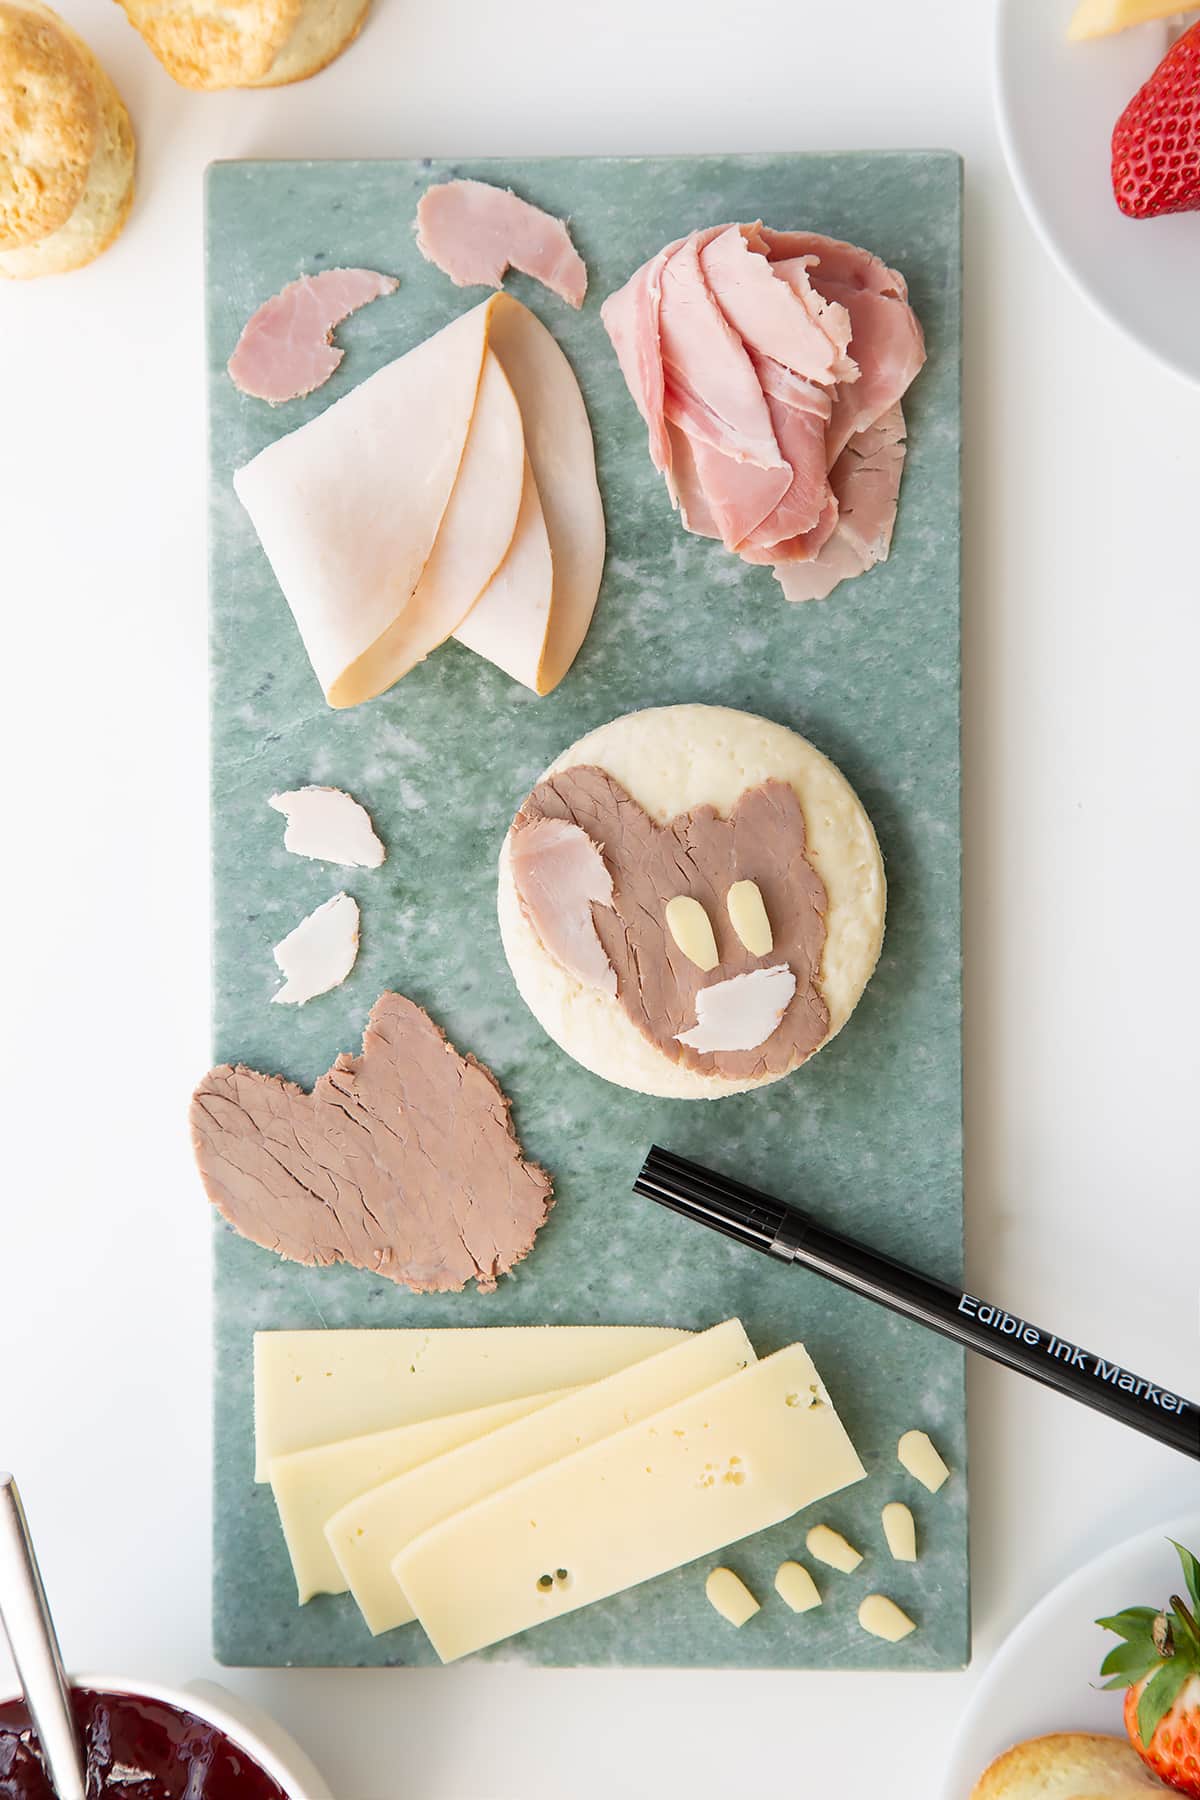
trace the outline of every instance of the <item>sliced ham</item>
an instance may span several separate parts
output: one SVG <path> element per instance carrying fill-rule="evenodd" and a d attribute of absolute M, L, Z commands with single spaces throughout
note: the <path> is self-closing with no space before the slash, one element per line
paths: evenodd
<path fill-rule="evenodd" d="M 749 350 L 768 357 L 811 382 L 853 381 L 857 372 L 853 359 L 845 352 L 851 336 L 851 321 L 843 305 L 815 292 L 803 279 L 782 279 L 769 260 L 758 226 L 732 226 L 712 235 L 699 254 L 706 284 L 724 315 Z"/>
<path fill-rule="evenodd" d="M 509 191 L 478 180 L 460 179 L 432 186 L 422 196 L 417 209 L 417 244 L 421 254 L 459 286 L 484 285 L 499 289 L 510 267 L 535 279 L 576 309 L 582 305 L 587 287 L 587 270 L 563 222 Z"/>
<path fill-rule="evenodd" d="M 790 598 L 816 597 L 887 556 L 904 458 L 904 425 L 899 403 L 924 362 L 923 336 L 902 276 L 867 250 L 809 232 L 779 232 L 755 222 L 710 227 L 665 247 L 604 302 L 601 316 L 650 437 L 651 456 L 688 531 L 721 541 L 749 563 L 774 566 Z"/>
<path fill-rule="evenodd" d="M 345 353 L 331 341 L 333 329 L 358 308 L 397 289 L 396 279 L 366 269 L 334 269 L 294 280 L 256 310 L 245 326 L 226 368 L 239 391 L 276 405 L 303 396 L 321 386 L 337 369 Z"/>
<path fill-rule="evenodd" d="M 826 598 L 841 581 L 857 576 L 887 558 L 890 551 L 906 449 L 904 415 L 898 402 L 879 422 L 852 438 L 834 466 L 830 479 L 839 507 L 837 526 L 816 558 L 778 564 L 774 572 L 790 602 Z"/>

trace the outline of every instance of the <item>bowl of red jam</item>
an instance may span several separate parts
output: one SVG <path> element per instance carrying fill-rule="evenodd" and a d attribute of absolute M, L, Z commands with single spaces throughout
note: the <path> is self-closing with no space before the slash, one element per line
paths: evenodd
<path fill-rule="evenodd" d="M 332 1800 L 331 1793 L 311 1762 L 279 1725 L 257 1709 L 209 1684 L 178 1690 L 136 1682 L 112 1681 L 83 1676 L 72 1679 L 72 1701 L 86 1765 L 88 1800 Z M 0 1800 L 55 1800 L 24 1702 L 18 1697 L 0 1701 Z"/>

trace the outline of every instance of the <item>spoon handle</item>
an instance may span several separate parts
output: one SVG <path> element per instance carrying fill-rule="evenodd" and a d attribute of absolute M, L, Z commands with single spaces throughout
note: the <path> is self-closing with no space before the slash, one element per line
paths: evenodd
<path fill-rule="evenodd" d="M 9 1642 L 26 1703 L 56 1800 L 86 1800 L 87 1781 L 60 1651 L 16 1482 L 11 1474 L 0 1472 L 0 1619 Z"/>

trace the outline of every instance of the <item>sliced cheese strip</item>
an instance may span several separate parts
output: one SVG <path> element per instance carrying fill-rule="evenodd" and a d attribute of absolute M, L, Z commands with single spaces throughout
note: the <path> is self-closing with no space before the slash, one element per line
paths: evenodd
<path fill-rule="evenodd" d="M 607 1326 L 481 1327 L 477 1328 L 279 1331 L 257 1332 L 254 1339 L 255 1480 L 267 1481 L 272 1459 L 313 1447 L 504 1401 L 542 1394 L 549 1388 L 583 1385 L 625 1368 L 690 1335 L 683 1331 L 657 1327 Z"/>
<path fill-rule="evenodd" d="M 526 456 L 520 508 L 513 537 L 504 559 L 454 636 L 461 644 L 487 659 L 512 678 L 537 693 L 541 691 L 553 596 L 553 562 L 545 518 L 531 464 Z"/>
<path fill-rule="evenodd" d="M 373 1635 L 413 1620 L 414 1614 L 392 1572 L 396 1558 L 429 1527 L 530 1474 L 712 1385 L 756 1359 L 741 1322 L 734 1319 L 599 1381 L 552 1406 L 356 1498 L 330 1520 L 325 1532 L 338 1566 Z"/>
<path fill-rule="evenodd" d="M 443 1662 L 450 1661 L 678 1567 L 779 1522 L 817 1499 L 864 1477 L 865 1472 L 803 1346 L 795 1345 L 656 1415 L 522 1480 L 433 1528 L 398 1557 L 393 1570 Z M 810 1407 L 794 1404 L 815 1382 L 820 1403 Z"/>
<path fill-rule="evenodd" d="M 538 693 L 546 694 L 559 684 L 571 666 L 588 632 L 599 590 L 605 556 L 605 524 L 595 469 L 595 454 L 590 424 L 576 377 L 557 341 L 535 316 L 504 293 L 488 303 L 493 309 L 489 342 L 513 388 L 524 422 L 525 440 L 543 510 L 553 562 L 554 586 L 548 637 L 539 672 Z"/>
<path fill-rule="evenodd" d="M 521 417 L 513 391 L 496 357 L 488 349 L 485 353 L 475 408 L 459 472 L 430 555 L 412 597 L 391 626 L 342 679 L 338 689 L 370 696 L 393 684 L 454 633 L 503 564 L 517 528 L 526 461 Z"/>
<path fill-rule="evenodd" d="M 712 1606 L 728 1623 L 739 1629 L 760 1610 L 760 1603 L 737 1574 L 730 1569 L 722 1567 L 712 1571 L 707 1578 L 705 1585 L 706 1596 Z"/>
<path fill-rule="evenodd" d="M 249 514 L 294 616 L 317 677 L 331 706 L 348 706 L 369 698 L 403 673 L 370 654 L 408 606 L 431 554 L 460 469 L 480 386 L 493 301 L 469 312 L 374 375 L 313 420 L 272 444 L 234 475 L 234 486 Z"/>
<path fill-rule="evenodd" d="M 560 1395 L 555 1393 L 509 1401 L 335 1443 L 273 1459 L 269 1467 L 269 1477 L 302 1604 L 318 1593 L 342 1593 L 347 1586 L 325 1536 L 325 1525 L 341 1509 L 358 1496 L 464 1444 L 537 1411 Z"/>

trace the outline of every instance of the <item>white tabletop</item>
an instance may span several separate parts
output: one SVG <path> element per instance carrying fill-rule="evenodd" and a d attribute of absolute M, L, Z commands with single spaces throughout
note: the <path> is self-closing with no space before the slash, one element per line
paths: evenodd
<path fill-rule="evenodd" d="M 1087 312 L 1035 242 L 1003 170 L 990 103 L 990 8 L 980 0 L 604 0 L 381 0 L 363 41 L 317 81 L 275 92 L 196 95 L 173 86 L 110 0 L 59 0 L 119 82 L 140 136 L 140 200 L 117 248 L 86 273 L 2 291 L 3 697 L 5 1171 L 0 1249 L 0 1459 L 20 1475 L 71 1663 L 169 1680 L 213 1673 L 209 1649 L 209 1221 L 186 1143 L 186 1099 L 208 1056 L 201 171 L 212 158 L 954 146 L 967 163 L 966 878 L 968 981 L 968 1265 L 976 1285 L 1186 1393 L 1197 1388 L 1196 1073 L 1200 610 L 1195 551 L 1200 398 Z M 975 1669 L 955 1676 L 549 1673 L 490 1666 L 423 1672 L 224 1673 L 221 1679 L 276 1711 L 324 1767 L 340 1800 L 691 1800 L 771 1790 L 875 1800 L 930 1800 L 947 1738 L 1003 1633 L 1051 1583 L 1091 1551 L 1198 1501 L 1200 1470 L 1017 1378 L 976 1366 L 971 1376 Z"/>

